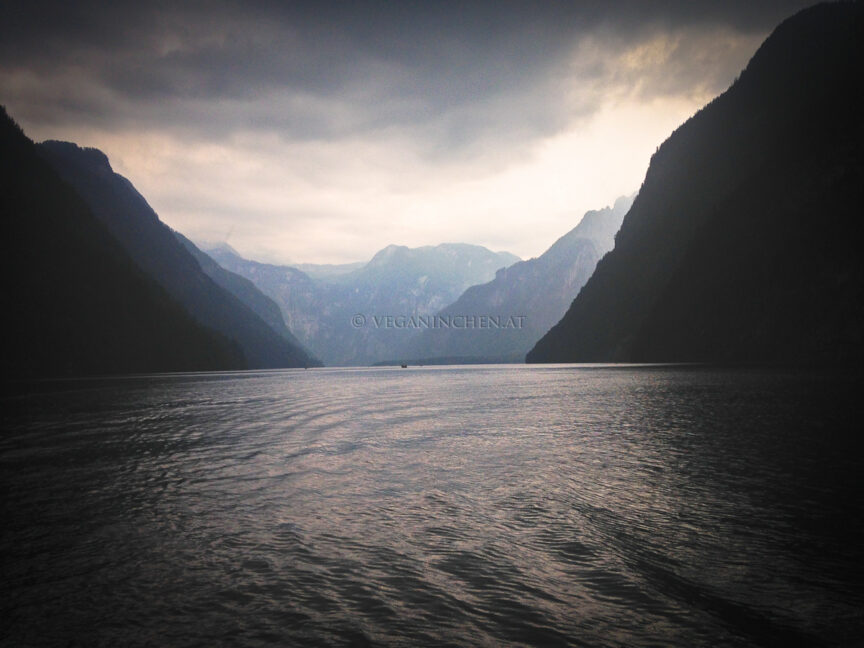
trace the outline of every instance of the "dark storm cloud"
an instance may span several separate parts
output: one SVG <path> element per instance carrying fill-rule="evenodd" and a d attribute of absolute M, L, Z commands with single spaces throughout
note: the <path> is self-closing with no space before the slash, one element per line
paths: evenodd
<path fill-rule="evenodd" d="M 599 98 L 587 91 L 572 106 L 548 100 L 572 73 L 588 88 L 591 80 L 635 83 L 626 70 L 610 69 L 615 54 L 657 34 L 726 28 L 740 33 L 764 32 L 806 2 L 452 2 L 445 0 L 418 2 L 170 3 L 22 2 L 6 0 L 0 18 L 0 100 L 8 102 L 18 118 L 29 123 L 77 123 L 107 127 L 144 126 L 212 135 L 246 129 L 273 130 L 291 139 L 336 137 L 388 128 L 415 128 L 445 147 L 457 146 L 505 128 L 514 137 L 552 131 L 580 110 L 590 114 Z M 643 94 L 674 92 L 695 82 L 712 85 L 714 72 L 699 67 L 699 43 L 684 39 L 670 54 L 671 73 L 640 80 Z M 589 34 L 599 40 L 573 68 L 572 53 Z"/>
<path fill-rule="evenodd" d="M 368 258 L 387 243 L 422 245 L 458 241 L 490 245 L 526 256 L 539 254 L 581 215 L 638 188 L 652 150 L 686 117 L 730 84 L 765 35 L 807 1 L 724 2 L 642 1 L 541 2 L 424 0 L 333 2 L 49 2 L 6 0 L 0 3 L 0 100 L 33 138 L 69 139 L 104 150 L 120 172 L 129 177 L 173 228 L 210 241 L 229 236 L 233 245 L 253 258 L 339 262 Z"/>

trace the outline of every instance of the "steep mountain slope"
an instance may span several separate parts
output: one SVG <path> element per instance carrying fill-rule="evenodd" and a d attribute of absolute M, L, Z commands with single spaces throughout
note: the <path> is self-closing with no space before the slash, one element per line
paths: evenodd
<path fill-rule="evenodd" d="M 290 267 L 261 263 L 245 259 L 224 247 L 207 250 L 208 255 L 224 268 L 249 280 L 266 295 L 277 303 L 287 325 L 312 352 L 330 366 L 343 364 L 346 324 L 350 326 L 345 317 L 350 318 L 353 314 L 344 315 L 340 302 L 345 299 L 345 289 L 333 287 L 313 280 L 303 272 Z"/>
<path fill-rule="evenodd" d="M 85 200 L 96 217 L 100 219 L 141 269 L 152 277 L 197 320 L 236 341 L 242 349 L 250 368 L 266 368 L 306 366 L 315 362 L 304 350 L 286 341 L 245 304 L 221 287 L 203 272 L 199 264 L 164 224 L 128 180 L 113 172 L 106 156 L 98 150 L 81 148 L 72 143 L 49 141 L 39 145 L 40 154 Z"/>
<path fill-rule="evenodd" d="M 862 357 L 862 239 L 858 223 L 864 196 L 864 8 L 861 2 L 823 4 L 803 11 L 782 23 L 760 48 L 733 86 L 680 127 L 654 154 L 643 185 L 617 236 L 615 249 L 605 257 L 561 321 L 527 355 L 528 362 L 591 361 L 763 361 L 808 362 L 855 361 Z"/>
<path fill-rule="evenodd" d="M 218 285 L 233 295 L 248 307 L 282 338 L 294 347 L 303 348 L 302 344 L 291 332 L 286 325 L 278 305 L 270 298 L 265 295 L 249 280 L 225 269 L 207 254 L 202 251 L 190 240 L 175 230 L 174 234 L 187 250 L 196 260 L 204 272 Z M 309 366 L 321 364 L 307 352 L 310 359 Z"/>
<path fill-rule="evenodd" d="M 415 330 L 375 324 L 375 318 L 433 314 L 454 300 L 470 285 L 486 282 L 494 276 L 497 269 L 519 260 L 513 254 L 492 252 L 483 247 L 463 244 L 443 244 L 412 249 L 402 246 L 389 246 L 380 251 L 361 269 L 339 276 L 316 280 L 293 268 L 259 263 L 243 259 L 222 247 L 208 251 L 223 267 L 247 278 L 278 303 L 291 330 L 328 365 L 347 365 L 368 364 L 392 358 L 395 351 Z M 358 326 L 355 315 L 362 315 L 366 321 Z"/>
<path fill-rule="evenodd" d="M 469 359 L 478 357 L 503 361 L 522 361 L 526 353 L 563 315 L 574 298 L 591 275 L 598 261 L 614 244 L 614 236 L 634 199 L 622 197 L 610 208 L 587 212 L 575 228 L 563 236 L 539 257 L 517 263 L 499 271 L 491 282 L 470 287 L 452 304 L 439 313 L 443 318 L 472 315 L 476 316 L 487 315 L 497 318 L 495 327 L 438 327 L 426 329 L 409 341 L 399 353 L 399 357 L 406 360 L 429 359 L 441 357 Z M 510 316 L 519 316 L 512 327 L 501 326 Z"/>
<path fill-rule="evenodd" d="M 38 154 L 36 148 L 7 115 L 4 109 L 0 109 L 0 203 L 4 226 L 0 273 L 5 310 L 3 342 L 0 351 L 5 379 L 52 376 L 161 371 L 234 369 L 246 366 L 241 351 L 227 339 L 197 323 L 152 280 L 141 271 L 84 202 Z"/>

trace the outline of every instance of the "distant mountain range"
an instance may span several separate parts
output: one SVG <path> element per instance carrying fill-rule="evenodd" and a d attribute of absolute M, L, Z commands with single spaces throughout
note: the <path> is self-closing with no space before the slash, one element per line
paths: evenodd
<path fill-rule="evenodd" d="M 636 200 L 620 198 L 613 207 L 589 213 L 540 257 L 522 262 L 513 255 L 463 243 L 413 248 L 390 245 L 364 264 L 283 266 L 247 261 L 226 245 L 204 250 L 164 225 L 128 180 L 114 173 L 105 154 L 62 141 L 34 145 L 2 110 L 0 114 L 0 202 L 5 221 L 0 286 L 7 307 L 0 353 L 6 378 L 140 372 L 313 366 L 317 364 L 354 365 L 424 359 L 428 362 L 518 361 L 526 349 L 528 362 L 705 362 L 860 363 L 864 346 L 864 243 L 859 226 L 864 186 L 864 3 L 843 2 L 814 6 L 786 20 L 768 38 L 730 89 L 689 119 L 657 149 Z M 520 327 L 455 327 L 424 330 L 419 318 L 520 317 Z"/>
<path fill-rule="evenodd" d="M 141 270 L 78 193 L 65 183 L 13 121 L 0 109 L 0 208 L 4 221 L 0 267 L 0 282 L 4 303 L 4 333 L 0 346 L 4 380 L 75 375 L 194 370 L 240 369 L 247 366 L 241 348 L 227 337 L 201 325 L 151 277 Z"/>
<path fill-rule="evenodd" d="M 290 267 L 299 270 L 313 279 L 326 279 L 346 274 L 359 269 L 366 265 L 366 260 L 341 264 L 325 264 L 285 262 L 277 265 Z M 226 242 L 218 242 L 203 240 L 199 240 L 195 244 L 198 249 L 207 251 L 211 253 L 226 253 L 243 259 L 241 254 Z"/>
<path fill-rule="evenodd" d="M 819 4 L 786 20 L 767 39 L 732 86 L 674 132 L 654 154 L 643 185 L 618 234 L 614 250 L 605 256 L 562 320 L 541 339 L 526 357 L 531 362 L 651 361 L 836 362 L 858 366 L 864 347 L 864 270 L 860 224 L 864 192 L 864 5 L 860 1 Z"/>
<path fill-rule="evenodd" d="M 439 312 L 442 322 L 451 322 L 457 316 L 491 316 L 496 326 L 481 326 L 479 319 L 476 326 L 430 326 L 416 335 L 400 349 L 398 357 L 406 361 L 429 363 L 438 358 L 447 358 L 451 361 L 522 362 L 526 353 L 564 314 L 572 301 L 592 274 L 599 259 L 613 247 L 615 234 L 633 201 L 633 197 L 620 197 L 611 208 L 587 212 L 577 226 L 559 239 L 540 257 L 520 262 L 498 271 L 491 282 L 470 287 L 456 301 Z M 501 322 L 512 316 L 519 317 L 518 326 L 502 327 Z"/>
<path fill-rule="evenodd" d="M 416 248 L 393 245 L 384 248 L 360 268 L 315 279 L 295 268 L 261 263 L 244 259 L 223 246 L 208 250 L 209 254 L 225 268 L 247 278 L 278 304 L 290 329 L 328 365 L 364 365 L 390 359 L 415 330 L 389 326 L 380 318 L 434 314 L 457 299 L 468 286 L 489 281 L 499 269 L 518 261 L 519 257 L 505 252 L 493 252 L 481 246 L 462 244 L 443 244 Z"/>
<path fill-rule="evenodd" d="M 356 262 L 341 264 L 318 264 L 306 263 L 289 265 L 303 272 L 313 279 L 326 279 L 338 277 L 360 269 L 366 265 L 366 262 Z"/>

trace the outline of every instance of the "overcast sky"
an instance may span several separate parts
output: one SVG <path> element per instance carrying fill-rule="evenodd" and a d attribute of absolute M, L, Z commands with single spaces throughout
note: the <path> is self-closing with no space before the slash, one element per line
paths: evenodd
<path fill-rule="evenodd" d="M 341 262 L 367 259 L 386 244 L 475 243 L 528 258 L 539 254 L 575 224 L 586 210 L 601 207 L 639 188 L 653 150 L 686 118 L 728 86 L 775 25 L 810 2 L 781 1 L 481 2 L 439 0 L 372 2 L 49 2 L 5 0 L 0 7 L 0 100 L 33 140 L 65 139 L 106 151 L 116 171 L 129 178 L 167 224 L 196 240 L 226 241 L 250 258 L 281 262 Z"/>

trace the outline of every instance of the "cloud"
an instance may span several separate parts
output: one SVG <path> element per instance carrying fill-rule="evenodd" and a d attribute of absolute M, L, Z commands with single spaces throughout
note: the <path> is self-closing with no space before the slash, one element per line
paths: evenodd
<path fill-rule="evenodd" d="M 727 87 L 772 26 L 803 4 L 799 2 L 541 2 L 310 2 L 74 3 L 7 0 L 0 9 L 0 100 L 33 137 L 70 139 L 101 148 L 153 203 L 164 220 L 188 234 L 217 239 L 229 231 L 242 252 L 299 260 L 355 260 L 389 243 L 483 242 L 525 255 L 536 254 L 574 224 L 573 218 L 635 189 L 654 146 L 694 110 Z"/>
<path fill-rule="evenodd" d="M 518 120 L 500 119 L 506 104 L 520 107 L 521 123 L 544 131 L 562 124 L 562 109 L 546 98 L 574 53 L 601 32 L 605 45 L 593 42 L 597 53 L 589 63 L 601 66 L 622 49 L 639 51 L 640 43 L 655 42 L 657 33 L 681 34 L 681 30 L 722 28 L 739 33 L 764 32 L 766 18 L 786 14 L 791 3 L 662 3 L 631 2 L 465 3 L 450 2 L 272 3 L 24 3 L 11 0 L 4 9 L 1 56 L 5 85 L 18 79 L 14 89 L 30 88 L 29 101 L 44 121 L 89 120 L 119 127 L 165 125 L 224 133 L 236 130 L 273 129 L 295 138 L 333 137 L 390 126 L 437 123 L 441 134 L 453 133 L 447 144 L 458 144 L 483 131 L 484 120 L 477 116 L 492 105 L 496 127 Z M 694 53 L 683 48 L 669 52 L 671 61 Z M 271 111 L 259 106 L 277 101 Z M 210 115 L 213 104 L 226 105 Z"/>

